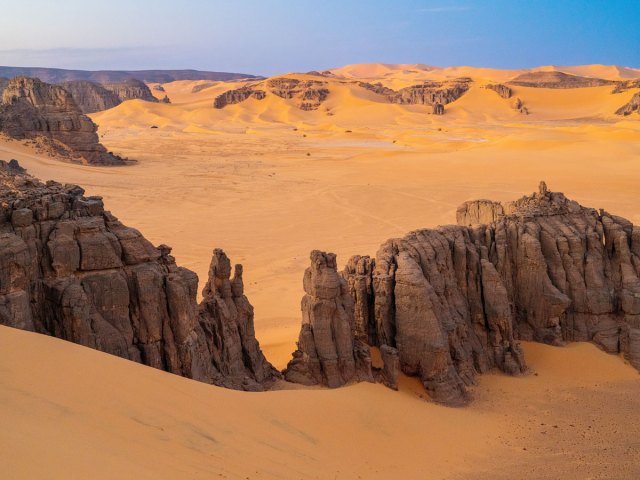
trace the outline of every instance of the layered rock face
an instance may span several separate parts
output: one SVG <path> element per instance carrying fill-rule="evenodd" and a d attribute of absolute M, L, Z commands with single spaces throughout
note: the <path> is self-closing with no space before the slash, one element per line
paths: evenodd
<path fill-rule="evenodd" d="M 105 88 L 98 84 L 88 81 L 79 80 L 75 81 L 61 82 L 60 86 L 70 93 L 76 103 L 83 113 L 87 114 L 105 110 L 112 108 L 120 104 L 121 100 L 117 94 Z"/>
<path fill-rule="evenodd" d="M 136 79 L 132 78 L 121 82 L 109 83 L 104 83 L 104 88 L 116 94 L 121 101 L 123 102 L 127 100 L 137 99 L 157 103 L 159 100 L 154 97 L 149 88 L 145 83 Z"/>
<path fill-rule="evenodd" d="M 227 91 L 216 97 L 213 104 L 214 108 L 220 109 L 230 104 L 235 104 L 240 103 L 251 97 L 260 100 L 264 99 L 267 92 L 247 86 L 237 89 Z"/>
<path fill-rule="evenodd" d="M 388 95 L 388 99 L 391 103 L 404 104 L 416 104 L 431 105 L 440 104 L 445 105 L 458 99 L 468 91 L 472 79 L 464 78 L 441 82 L 430 81 L 423 84 L 404 88 L 399 90 L 392 94 Z"/>
<path fill-rule="evenodd" d="M 488 84 L 485 88 L 492 90 L 498 94 L 501 97 L 505 99 L 510 99 L 513 94 L 513 92 L 511 88 L 505 85 L 501 84 Z"/>
<path fill-rule="evenodd" d="M 385 362 L 385 370 L 393 370 L 394 349 L 397 353 L 399 368 L 406 374 L 420 377 L 432 400 L 449 405 L 463 405 L 469 398 L 467 387 L 473 384 L 477 374 L 496 368 L 508 374 L 517 375 L 527 370 L 518 339 L 561 345 L 571 341 L 592 341 L 609 353 L 622 353 L 633 366 L 640 369 L 640 230 L 621 217 L 583 207 L 559 193 L 550 192 L 542 182 L 537 193 L 507 204 L 483 200 L 465 203 L 456 212 L 459 225 L 412 232 L 402 238 L 389 240 L 382 245 L 374 260 L 364 257 L 352 257 L 342 274 L 354 309 L 352 332 L 370 345 L 379 346 Z"/>
<path fill-rule="evenodd" d="M 44 138 L 49 142 L 49 148 L 68 157 L 72 160 L 99 165 L 115 165 L 124 164 L 125 160 L 108 152 L 98 141 L 97 127 L 78 107 L 69 93 L 61 87 L 44 83 L 39 80 L 25 77 L 16 77 L 10 81 L 4 90 L 0 107 L 0 131 L 16 139 Z"/>
<path fill-rule="evenodd" d="M 304 278 L 305 295 L 302 300 L 302 326 L 298 343 L 298 349 L 284 372 L 285 380 L 310 385 L 319 384 L 335 388 L 352 381 L 373 381 L 369 348 L 363 339 L 363 335 L 354 324 L 354 303 L 348 291 L 346 281 L 336 272 L 336 255 L 313 250 L 311 254 L 311 266 L 305 271 Z"/>
<path fill-rule="evenodd" d="M 636 92 L 633 96 L 629 102 L 620 108 L 615 112 L 618 115 L 622 115 L 626 116 L 636 112 L 640 114 L 640 92 Z"/>
<path fill-rule="evenodd" d="M 165 245 L 155 247 L 136 230 L 125 226 L 104 208 L 101 197 L 84 197 L 80 187 L 49 182 L 45 185 L 8 164 L 0 169 L 0 324 L 47 334 L 193 379 L 237 389 L 258 390 L 265 388 L 279 375 L 265 359 L 254 336 L 252 307 L 243 293 L 241 267 L 236 267 L 236 276 L 230 280 L 230 264 L 223 252 L 215 249 L 208 281 L 204 289 L 202 304 L 196 304 L 198 278 L 193 272 L 178 266 Z"/>

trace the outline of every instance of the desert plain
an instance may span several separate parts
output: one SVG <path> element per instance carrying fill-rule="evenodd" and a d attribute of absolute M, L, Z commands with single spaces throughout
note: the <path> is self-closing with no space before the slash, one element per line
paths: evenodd
<path fill-rule="evenodd" d="M 472 199 L 514 200 L 535 190 L 540 179 L 585 206 L 601 208 L 640 224 L 640 120 L 614 114 L 638 89 L 611 94 L 611 86 L 564 89 L 513 86 L 514 97 L 506 100 L 484 86 L 514 77 L 521 72 L 463 67 L 430 70 L 416 65 L 351 65 L 332 71 L 327 99 L 318 110 L 303 111 L 276 95 L 213 109 L 214 97 L 242 83 L 216 82 L 192 93 L 202 81 L 177 81 L 162 85 L 172 104 L 130 101 L 91 116 L 107 149 L 138 162 L 127 167 L 99 167 L 65 163 L 8 138 L 0 140 L 0 159 L 15 158 L 37 178 L 79 184 L 90 194 L 104 197 L 105 207 L 156 244 L 169 244 L 178 263 L 206 278 L 212 248 L 223 248 L 234 263 L 244 264 L 245 291 L 255 309 L 256 335 L 268 360 L 284 369 L 295 347 L 301 318 L 302 276 L 313 248 L 337 253 L 339 267 L 353 254 L 374 255 L 381 242 L 419 228 L 454 223 L 457 205 Z M 379 385 L 359 384 L 331 391 L 280 384 L 275 391 L 251 394 L 204 385 L 71 344 L 2 327 L 0 331 L 2 411 L 0 422 L 12 431 L 30 432 L 21 442 L 0 435 L 0 451 L 9 466 L 8 478 L 404 478 L 408 479 L 561 478 L 636 478 L 640 473 L 640 375 L 621 358 L 605 354 L 590 344 L 572 344 L 563 348 L 527 343 L 523 346 L 532 373 L 518 379 L 491 373 L 480 378 L 469 407 L 454 409 L 430 404 L 416 379 L 402 377 L 399 393 Z M 438 80 L 469 76 L 473 81 L 468 93 L 446 107 L 446 115 L 432 115 L 430 106 L 383 104 L 355 81 L 379 82 L 395 90 L 423 80 Z M 615 80 L 640 77 L 638 70 L 592 65 L 561 69 L 566 73 Z M 527 116 L 512 107 L 516 96 L 528 107 Z M 314 75 L 288 74 L 288 78 L 313 79 Z M 47 453 L 29 461 L 35 450 Z"/>

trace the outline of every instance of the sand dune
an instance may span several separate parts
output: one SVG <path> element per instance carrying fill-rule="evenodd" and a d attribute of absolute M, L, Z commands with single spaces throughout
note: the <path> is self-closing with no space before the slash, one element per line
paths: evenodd
<path fill-rule="evenodd" d="M 251 395 L 194 382 L 66 342 L 36 334 L 0 327 L 0 359 L 2 398 L 0 448 L 4 475 L 13 479 L 52 478 L 248 478 L 252 479 L 401 478 L 512 478 L 516 471 L 518 478 L 599 478 L 614 470 L 616 478 L 636 478 L 640 471 L 640 452 L 634 445 L 640 426 L 628 418 L 640 405 L 636 392 L 640 384 L 637 371 L 588 344 L 576 344 L 563 349 L 533 344 L 524 346 L 535 375 L 517 379 L 496 375 L 486 376 L 475 390 L 476 402 L 465 410 L 439 407 L 420 399 L 412 379 L 404 379 L 399 393 L 378 385 L 362 384 L 337 390 L 288 390 Z"/>

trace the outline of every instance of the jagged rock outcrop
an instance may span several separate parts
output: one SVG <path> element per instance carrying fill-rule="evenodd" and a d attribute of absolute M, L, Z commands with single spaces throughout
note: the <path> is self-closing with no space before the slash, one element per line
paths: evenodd
<path fill-rule="evenodd" d="M 439 103 L 435 103 L 433 106 L 433 107 L 432 113 L 435 115 L 444 115 L 445 111 L 444 105 L 443 105 Z"/>
<path fill-rule="evenodd" d="M 467 92 L 472 81 L 470 78 L 460 78 L 452 80 L 440 82 L 432 81 L 427 81 L 422 84 L 403 88 L 388 96 L 389 102 L 400 104 L 412 104 L 433 105 L 437 103 L 445 105 L 458 99 Z"/>
<path fill-rule="evenodd" d="M 379 95 L 388 96 L 395 95 L 396 91 L 390 88 L 385 86 L 380 82 L 373 84 L 371 83 L 358 81 L 356 84 L 361 87 L 373 92 Z"/>
<path fill-rule="evenodd" d="M 118 105 L 122 102 L 117 94 L 96 83 L 81 80 L 64 82 L 59 85 L 71 94 L 75 102 L 80 108 L 82 112 L 86 114 L 106 110 L 114 107 Z"/>
<path fill-rule="evenodd" d="M 253 326 L 253 310 L 243 292 L 241 267 L 237 266 L 234 278 L 230 279 L 230 262 L 221 250 L 215 250 L 201 305 L 196 304 L 198 278 L 194 272 L 176 265 L 168 246 L 155 247 L 136 230 L 125 226 L 104 208 L 101 197 L 84 197 L 81 187 L 50 182 L 43 184 L 31 177 L 0 165 L 0 324 L 47 334 L 193 379 L 237 389 L 258 390 L 265 388 L 279 375 L 265 359 L 255 338 Z"/>
<path fill-rule="evenodd" d="M 260 100 L 264 99 L 266 95 L 266 92 L 262 90 L 256 89 L 250 86 L 246 86 L 236 89 L 227 91 L 216 97 L 213 104 L 214 108 L 220 109 L 230 104 L 240 103 L 251 97 Z"/>
<path fill-rule="evenodd" d="M 513 94 L 513 92 L 511 88 L 503 84 L 487 84 L 485 88 L 492 90 L 498 94 L 501 97 L 505 99 L 510 99 Z"/>
<path fill-rule="evenodd" d="M 168 104 L 172 103 L 171 102 L 170 98 L 166 95 L 164 95 L 164 96 L 160 101 L 160 103 Z"/>
<path fill-rule="evenodd" d="M 373 381 L 369 347 L 361 338 L 354 325 L 354 305 L 347 289 L 347 283 L 337 272 L 335 254 L 313 251 L 311 255 L 311 266 L 305 271 L 304 278 L 305 295 L 302 300 L 302 325 L 297 349 L 284 372 L 284 377 L 289 381 L 310 385 L 320 384 L 335 388 L 355 380 Z"/>
<path fill-rule="evenodd" d="M 528 115 L 529 113 L 528 109 L 520 98 L 516 98 L 513 108 L 519 112 L 523 114 Z"/>
<path fill-rule="evenodd" d="M 89 117 L 85 116 L 67 91 L 61 87 L 44 83 L 39 80 L 26 77 L 16 77 L 9 82 L 2 95 L 0 106 L 0 131 L 15 139 L 44 139 L 49 149 L 74 161 L 97 165 L 118 165 L 126 163 L 125 160 L 107 151 L 99 142 L 96 126 Z"/>
<path fill-rule="evenodd" d="M 160 84 L 157 84 L 153 86 L 154 91 L 165 92 L 165 88 Z"/>
<path fill-rule="evenodd" d="M 150 102 L 157 103 L 159 100 L 154 97 L 149 88 L 144 82 L 133 78 L 121 82 L 109 83 L 104 83 L 104 88 L 111 91 L 117 95 L 119 99 L 123 102 L 127 100 L 138 99 Z"/>
<path fill-rule="evenodd" d="M 620 81 L 616 82 L 614 89 L 610 92 L 613 94 L 616 94 L 624 92 L 630 89 L 640 88 L 640 78 L 635 80 L 630 80 Z"/>
<path fill-rule="evenodd" d="M 330 92 L 326 87 L 327 81 L 308 80 L 302 81 L 297 79 L 284 77 L 269 79 L 266 83 L 268 90 L 275 95 L 285 99 L 296 99 L 300 101 L 298 108 L 308 111 L 317 109 L 326 99 Z"/>
<path fill-rule="evenodd" d="M 629 102 L 620 108 L 615 112 L 617 115 L 621 115 L 626 116 L 636 112 L 640 114 L 640 92 L 636 92 L 633 96 Z"/>
<path fill-rule="evenodd" d="M 501 216 L 504 215 L 504 210 L 501 203 L 488 200 L 477 200 L 475 201 L 466 202 L 459 206 L 456 212 L 456 221 L 458 225 L 469 226 L 477 224 L 486 224 L 494 222 Z"/>
<path fill-rule="evenodd" d="M 581 206 L 560 193 L 550 192 L 543 181 L 537 193 L 506 204 L 484 200 L 464 203 L 457 211 L 459 225 L 414 231 L 402 238 L 389 240 L 382 245 L 374 260 L 358 256 L 351 258 L 342 274 L 353 306 L 353 332 L 371 345 L 380 346 L 381 354 L 393 359 L 393 347 L 397 352 L 399 367 L 406 375 L 419 376 L 432 400 L 449 405 L 461 405 L 469 400 L 468 386 L 474 384 L 477 374 L 496 368 L 512 376 L 525 372 L 527 367 L 517 340 L 537 341 L 557 345 L 573 341 L 592 341 L 609 353 L 622 353 L 632 366 L 640 370 L 640 229 L 621 217 Z M 384 371 L 393 369 L 393 360 L 387 360 Z"/>
<path fill-rule="evenodd" d="M 539 71 L 537 72 L 530 72 L 524 73 L 506 83 L 513 85 L 537 88 L 581 88 L 602 86 L 615 84 L 615 81 L 589 77 L 583 77 L 555 71 Z"/>

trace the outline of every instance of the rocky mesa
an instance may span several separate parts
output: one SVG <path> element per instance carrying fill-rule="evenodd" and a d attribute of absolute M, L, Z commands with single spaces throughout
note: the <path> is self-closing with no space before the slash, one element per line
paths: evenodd
<path fill-rule="evenodd" d="M 67 91 L 62 87 L 45 83 L 37 79 L 25 77 L 17 77 L 9 81 L 2 94 L 0 105 L 0 132 L 16 139 L 35 139 L 43 141 L 49 151 L 66 157 L 72 161 L 94 165 L 121 165 L 127 163 L 127 161 L 107 151 L 99 142 L 96 126 L 89 117 L 85 116 Z"/>

